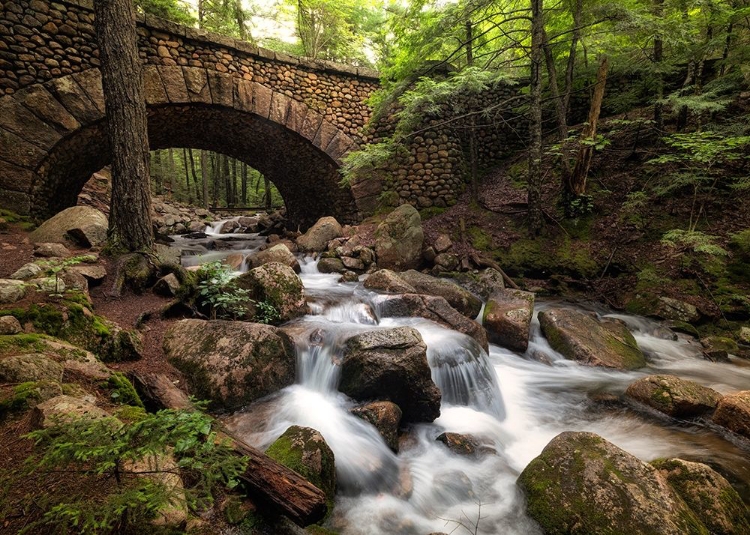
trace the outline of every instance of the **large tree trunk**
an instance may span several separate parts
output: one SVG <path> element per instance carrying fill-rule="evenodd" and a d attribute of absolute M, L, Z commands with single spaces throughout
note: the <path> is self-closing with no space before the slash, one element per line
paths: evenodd
<path fill-rule="evenodd" d="M 186 183 L 185 181 L 188 203 L 193 205 L 193 198 L 191 184 L 190 179 L 189 166 L 188 153 L 188 149 L 183 148 L 182 152 L 183 158 L 182 156 L 183 161 Z"/>
<path fill-rule="evenodd" d="M 597 124 L 601 109 L 605 89 L 608 66 L 608 61 L 606 56 L 602 56 L 597 74 L 597 79 L 591 104 L 587 123 L 583 130 L 581 137 L 582 146 L 579 151 L 576 163 L 570 183 L 568 187 L 567 193 L 574 197 L 578 197 L 584 194 L 586 189 L 586 183 L 594 148 L 593 143 L 596 137 Z"/>
<path fill-rule="evenodd" d="M 175 163 L 174 152 L 172 148 L 168 148 L 168 155 L 169 171 L 165 186 L 167 194 L 167 198 L 171 200 L 173 196 L 174 183 L 176 183 L 176 167 Z"/>
<path fill-rule="evenodd" d="M 653 61 L 655 65 L 656 73 L 656 101 L 654 105 L 654 120 L 655 126 L 658 132 L 662 132 L 664 128 L 663 105 L 661 101 L 664 96 L 664 89 L 663 74 L 661 71 L 661 64 L 663 60 L 663 39 L 658 32 L 654 39 L 653 52 Z M 654 0 L 655 15 L 660 22 L 663 15 L 663 8 L 664 0 Z"/>
<path fill-rule="evenodd" d="M 583 0 L 575 0 L 575 4 L 572 8 L 573 18 L 573 31 L 567 64 L 565 77 L 564 106 L 566 117 L 566 124 L 570 110 L 570 100 L 573 88 L 574 75 L 578 44 L 580 40 L 583 5 Z"/>
<path fill-rule="evenodd" d="M 108 140 L 112 151 L 112 188 L 108 238 L 112 250 L 140 251 L 152 249 L 153 241 L 149 168 L 149 152 L 147 132 L 147 118 L 140 59 L 138 53 L 134 6 L 132 0 L 97 0 L 94 4 L 101 65 L 102 80 L 105 102 Z"/>
<path fill-rule="evenodd" d="M 161 157 L 161 151 L 156 149 L 153 153 L 153 169 L 151 169 L 151 176 L 154 181 L 155 191 L 156 195 L 163 195 L 163 175 L 164 175 L 162 162 Z"/>
<path fill-rule="evenodd" d="M 541 198 L 542 176 L 541 168 L 542 150 L 541 69 L 543 52 L 542 48 L 544 28 L 543 24 L 543 0 L 531 0 L 532 12 L 531 67 L 530 94 L 530 133 L 529 156 L 528 201 L 529 230 L 532 235 L 538 235 L 541 231 L 544 223 Z"/>
<path fill-rule="evenodd" d="M 209 209 L 209 201 L 208 178 L 206 156 L 206 151 L 201 149 L 200 154 L 200 161 L 202 180 L 203 205 L 204 209 Z"/>

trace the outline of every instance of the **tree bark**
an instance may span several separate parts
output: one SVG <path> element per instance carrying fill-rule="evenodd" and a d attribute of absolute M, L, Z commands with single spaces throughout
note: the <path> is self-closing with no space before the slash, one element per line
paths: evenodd
<path fill-rule="evenodd" d="M 654 104 L 654 122 L 658 132 L 662 132 L 664 128 L 663 109 L 663 105 L 661 101 L 664 96 L 664 89 L 663 74 L 661 71 L 661 64 L 663 60 L 663 39 L 658 32 L 654 39 L 653 57 L 653 61 L 655 65 L 656 73 L 656 101 Z M 663 8 L 664 0 L 654 0 L 655 14 L 658 20 L 661 21 L 663 14 Z"/>
<path fill-rule="evenodd" d="M 188 149 L 184 148 L 182 149 L 183 156 L 183 163 L 185 175 L 185 181 L 188 203 L 193 205 L 193 200 L 192 189 L 190 179 L 189 165 L 188 154 Z"/>
<path fill-rule="evenodd" d="M 541 203 L 542 174 L 541 170 L 542 150 L 541 70 L 543 52 L 542 48 L 544 28 L 543 24 L 543 0 L 531 0 L 532 14 L 531 59 L 530 100 L 530 133 L 529 156 L 528 201 L 529 230 L 532 236 L 538 235 L 543 227 L 543 213 Z"/>
<path fill-rule="evenodd" d="M 167 152 L 168 156 L 169 170 L 166 182 L 166 187 L 167 197 L 170 201 L 173 197 L 174 184 L 176 181 L 176 168 L 173 149 L 169 148 Z"/>
<path fill-rule="evenodd" d="M 241 167 L 241 198 L 243 206 L 247 206 L 247 192 L 248 172 L 248 168 L 246 163 L 242 162 Z"/>
<path fill-rule="evenodd" d="M 577 47 L 580 40 L 581 28 L 581 22 L 583 7 L 583 0 L 575 0 L 575 5 L 572 9 L 573 19 L 573 32 L 566 69 L 564 99 L 564 108 L 567 122 L 570 109 L 570 103 L 573 87 L 575 67 L 577 52 Z"/>
<path fill-rule="evenodd" d="M 574 196 L 580 196 L 585 194 L 587 178 L 594 150 L 593 143 L 596 137 L 597 124 L 601 109 L 605 89 L 608 66 L 608 60 L 606 56 L 602 56 L 597 74 L 597 79 L 591 104 L 588 118 L 588 122 L 584 128 L 581 137 L 582 145 L 579 151 L 571 180 L 570 189 L 569 193 Z"/>
<path fill-rule="evenodd" d="M 140 59 L 138 53 L 134 6 L 132 0 L 98 0 L 94 2 L 96 32 L 99 46 L 107 125 L 107 136 L 112 152 L 112 190 L 108 233 L 109 245 L 113 251 L 150 251 L 153 245 L 153 232 L 151 218 L 151 203 L 146 109 Z"/>
<path fill-rule="evenodd" d="M 153 153 L 153 161 L 154 165 L 152 171 L 151 169 L 151 174 L 154 180 L 155 191 L 156 195 L 163 195 L 163 167 L 161 157 L 161 151 L 156 149 Z"/>
<path fill-rule="evenodd" d="M 207 173 L 206 151 L 201 149 L 200 154 L 200 161 L 202 180 L 203 199 L 203 203 L 204 209 L 208 210 L 209 206 L 208 172 Z"/>

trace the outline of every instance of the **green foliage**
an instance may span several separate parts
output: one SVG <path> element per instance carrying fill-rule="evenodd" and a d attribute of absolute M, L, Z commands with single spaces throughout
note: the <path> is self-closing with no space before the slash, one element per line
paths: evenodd
<path fill-rule="evenodd" d="M 111 391 L 110 396 L 115 402 L 126 405 L 143 408 L 144 406 L 139 396 L 131 382 L 127 378 L 125 375 L 119 372 L 115 372 L 110 377 L 108 381 L 108 385 Z"/>
<path fill-rule="evenodd" d="M 662 239 L 662 243 L 681 251 L 688 251 L 705 254 L 711 256 L 728 256 L 729 254 L 726 250 L 716 244 L 718 237 L 695 231 L 689 231 L 677 229 L 665 233 Z"/>
<path fill-rule="evenodd" d="M 145 523 L 154 518 L 159 510 L 166 507 L 202 508 L 211 505 L 217 486 L 235 487 L 247 461 L 235 455 L 227 442 L 218 439 L 213 420 L 202 412 L 164 410 L 125 425 L 113 417 L 92 420 L 87 418 L 78 419 L 29 433 L 26 437 L 32 439 L 37 447 L 26 463 L 26 477 L 51 471 L 65 470 L 91 480 L 91 484 L 84 488 L 87 494 L 58 496 L 47 505 L 45 513 L 40 520 L 29 525 L 23 532 L 98 533 L 129 529 L 147 533 L 151 528 Z M 184 490 L 166 483 L 158 474 L 184 475 L 192 484 Z M 91 493 L 92 489 L 100 487 L 102 481 L 113 477 L 117 485 L 104 495 Z M 166 452 L 172 452 L 178 468 L 165 467 L 163 460 Z"/>
<path fill-rule="evenodd" d="M 281 319 L 281 314 L 273 304 L 266 301 L 255 301 L 256 313 L 254 320 L 259 323 L 268 324 L 273 324 L 277 322 Z"/>
<path fill-rule="evenodd" d="M 243 317 L 247 311 L 247 306 L 251 301 L 248 290 L 240 288 L 236 285 L 234 274 L 229 266 L 218 261 L 202 265 L 198 272 L 199 282 L 197 287 L 199 294 L 202 299 L 201 305 L 209 307 L 211 319 L 222 318 L 230 318 L 235 319 Z"/>
<path fill-rule="evenodd" d="M 195 19 L 192 15 L 188 4 L 182 0 L 136 0 L 135 3 L 137 7 L 145 13 L 149 14 L 178 23 L 187 25 L 191 25 L 195 23 Z"/>

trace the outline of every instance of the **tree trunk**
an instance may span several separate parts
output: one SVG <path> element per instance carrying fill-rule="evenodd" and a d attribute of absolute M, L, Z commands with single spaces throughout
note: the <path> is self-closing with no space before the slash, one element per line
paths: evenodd
<path fill-rule="evenodd" d="M 597 124 L 601 109 L 605 89 L 608 66 L 607 56 L 603 56 L 600 62 L 599 68 L 597 72 L 597 79 L 591 104 L 587 123 L 581 135 L 581 141 L 582 145 L 579 151 L 576 163 L 571 180 L 569 193 L 575 197 L 579 197 L 585 193 L 587 177 L 589 170 L 594 148 L 593 143 L 596 137 Z"/>
<path fill-rule="evenodd" d="M 135 17 L 136 13 L 132 0 L 97 0 L 94 4 L 97 39 L 99 44 L 102 80 L 106 110 L 107 136 L 112 152 L 112 190 L 108 234 L 109 244 L 112 250 L 141 251 L 151 250 L 153 245 L 147 126 L 147 118 L 140 58 L 138 53 Z"/>
<path fill-rule="evenodd" d="M 560 94 L 557 77 L 557 73 L 551 46 L 546 32 L 542 26 L 543 49 L 547 68 L 548 78 L 548 83 L 552 99 L 555 105 L 557 123 L 558 137 L 562 144 L 568 136 L 567 113 L 565 107 L 564 96 Z M 561 178 L 564 185 L 570 181 L 571 171 L 569 162 L 564 150 L 562 150 L 562 155 L 560 159 L 561 167 Z"/>
<path fill-rule="evenodd" d="M 242 206 L 248 206 L 247 197 L 247 192 L 248 170 L 247 165 L 242 161 L 241 168 L 241 188 Z"/>
<path fill-rule="evenodd" d="M 205 150 L 200 150 L 200 162 L 202 179 L 203 199 L 203 203 L 204 209 L 208 210 L 209 206 L 209 196 L 208 181 L 207 162 L 206 160 L 207 156 Z"/>
<path fill-rule="evenodd" d="M 662 132 L 664 128 L 663 105 L 661 101 L 664 96 L 664 89 L 663 74 L 661 71 L 661 64 L 663 60 L 663 39 L 658 32 L 654 39 L 653 57 L 653 61 L 655 65 L 656 73 L 656 101 L 654 104 L 654 120 L 655 126 L 658 132 Z M 663 8 L 664 0 L 654 0 L 655 14 L 660 23 L 663 16 Z"/>
<path fill-rule="evenodd" d="M 154 179 L 155 187 L 155 192 L 158 196 L 163 194 L 163 167 L 161 157 L 161 151 L 155 150 L 153 153 L 154 170 L 153 168 L 152 174 Z"/>
<path fill-rule="evenodd" d="M 574 75 L 578 42 L 580 41 L 582 10 L 583 12 L 583 0 L 575 0 L 575 5 L 572 9 L 573 19 L 573 32 L 566 69 L 565 82 L 565 88 L 563 100 L 566 122 L 567 123 L 570 110 L 570 101 L 573 89 Z"/>
<path fill-rule="evenodd" d="M 183 148 L 183 161 L 186 183 L 185 181 L 188 204 L 193 204 L 193 200 L 192 189 L 190 179 L 188 153 L 188 149 Z"/>
<path fill-rule="evenodd" d="M 541 232 L 544 223 L 541 201 L 542 174 L 541 170 L 542 150 L 541 68 L 543 52 L 542 48 L 544 28 L 543 24 L 543 0 L 531 0 L 532 14 L 531 59 L 530 100 L 530 133 L 529 156 L 528 201 L 529 228 L 531 235 L 536 236 Z"/>
<path fill-rule="evenodd" d="M 168 157 L 169 169 L 168 176 L 166 182 L 166 187 L 167 197 L 170 201 L 173 197 L 174 184 L 176 181 L 176 168 L 173 149 L 169 147 L 168 151 Z"/>
<path fill-rule="evenodd" d="M 239 32 L 239 36 L 242 41 L 247 40 L 247 30 L 245 17 L 245 13 L 242 7 L 242 0 L 236 0 L 235 7 L 235 18 L 238 25 Z"/>
<path fill-rule="evenodd" d="M 721 66 L 720 71 L 720 76 L 724 76 L 726 73 L 726 64 L 729 54 L 731 48 L 733 27 L 733 23 L 731 20 L 728 24 L 726 34 L 725 44 L 723 49 Z"/>

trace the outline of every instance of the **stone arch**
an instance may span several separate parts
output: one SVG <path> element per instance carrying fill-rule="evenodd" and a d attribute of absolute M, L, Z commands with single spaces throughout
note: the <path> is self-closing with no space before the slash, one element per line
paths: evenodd
<path fill-rule="evenodd" d="M 263 173 L 276 185 L 285 201 L 290 219 L 302 226 L 307 226 L 323 215 L 333 215 L 345 222 L 357 219 L 357 207 L 352 191 L 338 186 L 341 157 L 358 146 L 354 140 L 305 104 L 256 82 L 216 71 L 193 67 L 145 65 L 143 75 L 149 118 L 149 138 L 152 149 L 183 147 L 212 150 L 240 159 Z M 3 199 L 1 204 L 23 213 L 45 216 L 75 203 L 75 198 L 90 174 L 110 162 L 110 153 L 105 141 L 104 101 L 99 70 L 91 69 L 28 88 L 0 99 L 0 187 Z"/>

